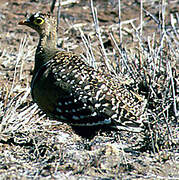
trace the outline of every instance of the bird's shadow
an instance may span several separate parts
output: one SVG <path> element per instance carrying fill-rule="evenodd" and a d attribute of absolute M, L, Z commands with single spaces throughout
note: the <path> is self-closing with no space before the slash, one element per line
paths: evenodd
<path fill-rule="evenodd" d="M 95 136 L 103 133 L 107 134 L 111 134 L 111 133 L 114 129 L 112 127 L 102 126 L 92 126 L 86 127 L 72 126 L 72 128 L 74 132 L 75 133 L 83 138 L 89 139 L 89 140 L 94 138 Z"/>

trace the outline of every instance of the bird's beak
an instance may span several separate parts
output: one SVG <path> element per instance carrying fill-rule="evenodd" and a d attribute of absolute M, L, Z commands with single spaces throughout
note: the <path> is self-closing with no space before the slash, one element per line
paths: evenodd
<path fill-rule="evenodd" d="M 21 25 L 28 25 L 30 22 L 28 19 L 27 20 L 21 21 L 17 24 Z"/>
<path fill-rule="evenodd" d="M 25 25 L 26 23 L 26 21 L 21 21 L 17 24 L 21 25 Z"/>

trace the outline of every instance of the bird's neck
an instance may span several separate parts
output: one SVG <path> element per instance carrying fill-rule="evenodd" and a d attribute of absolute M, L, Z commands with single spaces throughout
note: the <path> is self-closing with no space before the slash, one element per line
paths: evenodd
<path fill-rule="evenodd" d="M 36 50 L 35 58 L 35 62 L 34 73 L 36 73 L 40 67 L 50 60 L 56 53 L 58 51 L 57 46 L 57 33 L 55 32 L 51 32 L 44 34 L 40 35 L 39 43 Z"/>

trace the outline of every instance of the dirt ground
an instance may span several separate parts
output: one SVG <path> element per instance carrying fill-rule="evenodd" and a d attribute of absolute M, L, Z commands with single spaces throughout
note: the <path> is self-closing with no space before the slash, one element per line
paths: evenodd
<path fill-rule="evenodd" d="M 150 136 L 135 133 L 123 132 L 98 133 L 92 138 L 87 139 L 80 136 L 72 130 L 70 126 L 49 119 L 44 115 L 40 111 L 32 101 L 30 93 L 30 84 L 34 62 L 35 49 L 37 45 L 38 35 L 32 30 L 28 28 L 19 26 L 18 21 L 25 19 L 26 15 L 37 11 L 46 12 L 50 12 L 51 0 L 1 0 L 0 3 L 0 175 L 1 179 L 106 179 L 179 179 L 179 139 L 177 117 L 171 116 L 175 121 L 169 122 L 172 141 L 167 141 L 168 133 L 167 125 L 162 132 L 159 130 L 155 137 L 164 139 L 160 145 L 146 145 L 150 140 Z M 87 37 L 89 37 L 94 51 L 95 58 L 99 61 L 103 58 L 98 49 L 99 43 L 95 36 L 95 30 L 90 5 L 90 1 L 82 0 L 77 0 L 72 3 L 66 1 L 62 1 L 60 25 L 59 26 L 59 40 L 58 44 L 63 48 L 79 54 L 85 55 L 86 50 L 84 46 L 79 28 L 81 28 Z M 118 0 L 95 0 L 93 6 L 97 8 L 99 24 L 102 30 L 104 46 L 112 52 L 112 42 L 110 38 L 110 31 L 115 32 L 114 35 L 118 43 L 121 43 L 118 34 Z M 140 1 L 136 0 L 121 0 L 121 20 L 123 23 L 123 43 L 125 48 L 132 54 L 136 52 L 137 40 L 134 36 L 135 32 L 131 30 L 132 28 L 127 21 L 131 20 L 137 29 L 140 25 Z M 156 22 L 149 17 L 144 13 L 145 21 L 143 28 L 143 39 L 145 43 L 150 39 L 155 36 L 160 39 L 160 32 Z M 171 20 L 176 21 L 179 10 L 179 2 L 174 0 L 166 2 L 166 9 L 165 24 L 166 28 L 170 29 L 172 22 Z M 158 1 L 144 1 L 143 8 L 160 19 L 160 14 L 161 8 Z M 176 49 L 176 57 L 171 57 L 171 65 L 177 75 L 179 72 L 179 49 Z M 54 16 L 57 14 L 57 7 L 55 7 Z M 179 91 L 176 86 L 176 97 Z M 178 76 L 176 75 L 176 82 L 178 82 Z M 179 39 L 173 41 L 178 43 Z M 179 28 L 178 23 L 175 27 Z"/>

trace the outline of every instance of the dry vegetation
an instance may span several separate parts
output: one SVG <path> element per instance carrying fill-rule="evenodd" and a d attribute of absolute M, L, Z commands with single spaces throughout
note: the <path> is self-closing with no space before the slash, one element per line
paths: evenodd
<path fill-rule="evenodd" d="M 5 179 L 71 179 L 171 179 L 179 179 L 179 130 L 178 126 L 179 116 L 179 18 L 178 10 L 179 6 L 178 1 L 143 1 L 142 5 L 140 1 L 119 1 L 115 0 L 103 1 L 98 0 L 94 1 L 62 1 L 60 10 L 59 39 L 59 47 L 79 53 L 92 65 L 113 74 L 127 84 L 127 88 L 133 88 L 146 98 L 148 118 L 146 122 L 146 130 L 141 133 L 117 132 L 100 132 L 93 137 L 86 139 L 77 134 L 68 126 L 54 120 L 49 120 L 32 101 L 30 94 L 30 83 L 35 49 L 38 39 L 37 34 L 28 28 L 24 30 L 17 26 L 17 22 L 23 18 L 27 12 L 31 13 L 39 10 L 45 12 L 50 9 L 51 1 L 46 0 L 32 1 L 17 0 L 17 2 L 1 0 L 0 5 L 0 18 L 1 24 L 0 47 L 0 178 Z"/>

